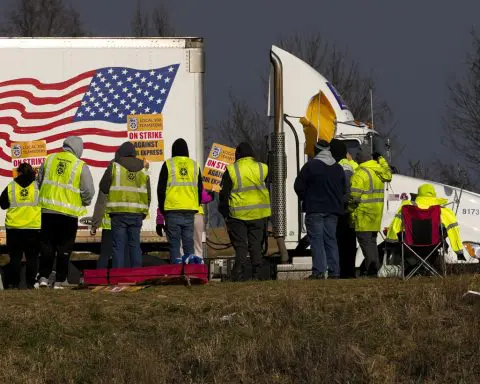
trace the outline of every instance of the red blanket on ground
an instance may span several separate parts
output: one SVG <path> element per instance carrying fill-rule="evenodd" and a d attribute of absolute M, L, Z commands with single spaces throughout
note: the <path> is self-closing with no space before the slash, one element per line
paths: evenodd
<path fill-rule="evenodd" d="M 208 281 L 208 267 L 204 264 L 171 264 L 166 265 L 137 268 L 113 268 L 109 270 L 105 269 L 88 270 L 84 270 L 84 285 L 90 285 L 135 284 L 182 284 L 186 283 L 191 284 L 206 284 Z"/>

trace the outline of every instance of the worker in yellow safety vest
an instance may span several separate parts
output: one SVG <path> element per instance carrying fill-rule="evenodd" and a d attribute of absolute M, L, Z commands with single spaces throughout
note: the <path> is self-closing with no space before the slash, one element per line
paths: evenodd
<path fill-rule="evenodd" d="M 365 258 L 365 263 L 364 274 L 370 276 L 376 276 L 379 268 L 379 257 L 377 245 L 377 235 L 381 228 L 381 223 L 383 214 L 384 200 L 384 183 L 392 181 L 392 174 L 389 165 L 385 159 L 378 153 L 373 153 L 373 158 L 368 148 L 365 147 L 360 149 L 357 155 L 357 161 L 359 165 L 354 172 L 351 178 L 351 186 L 349 204 L 349 209 L 355 229 L 358 242 Z"/>
<path fill-rule="evenodd" d="M 201 202 L 201 195 L 203 187 L 202 177 L 198 163 L 189 157 L 189 153 L 188 146 L 185 140 L 180 138 L 175 141 L 172 146 L 172 157 L 164 162 L 161 169 L 157 189 L 158 207 L 165 220 L 166 235 L 170 246 L 170 263 L 178 263 L 182 262 L 182 256 L 180 250 L 181 245 L 183 245 L 184 256 L 189 257 L 195 255 L 194 240 L 194 216 L 199 210 Z M 157 220 L 157 232 L 161 232 L 158 228 L 163 225 Z"/>
<path fill-rule="evenodd" d="M 81 158 L 83 151 L 83 141 L 80 137 L 70 136 L 63 142 L 63 151 L 48 155 L 38 172 L 39 194 L 39 202 L 42 209 L 41 250 L 39 273 L 39 287 L 45 287 L 62 288 L 62 283 L 67 279 L 69 261 L 75 242 L 78 226 L 78 218 L 86 214 L 86 206 L 90 205 L 95 193 L 93 181 L 89 168 Z"/>
<path fill-rule="evenodd" d="M 110 216 L 106 211 L 107 196 L 100 191 L 100 190 L 95 204 L 90 232 L 93 237 L 96 233 L 98 228 L 102 229 L 101 236 L 101 243 L 100 254 L 97 263 L 97 269 L 102 269 L 110 267 L 109 262 L 111 259 L 113 251 L 111 228 L 111 220 Z M 131 267 L 128 243 L 125 243 L 125 267 L 127 268 Z M 118 149 L 112 162 L 117 161 L 120 157 Z M 144 160 L 145 168 L 148 169 L 149 167 L 148 161 Z"/>
<path fill-rule="evenodd" d="M 354 226 L 348 211 L 348 203 L 350 196 L 350 181 L 353 174 L 358 165 L 351 157 L 343 140 L 333 139 L 330 143 L 330 150 L 333 157 L 342 167 L 344 171 L 346 183 L 346 194 L 344 198 L 345 213 L 339 216 L 336 229 L 337 243 L 339 252 L 340 270 L 340 278 L 354 278 L 356 275 L 355 260 L 356 262 L 356 235 Z"/>
<path fill-rule="evenodd" d="M 422 209 L 426 209 L 432 206 L 441 205 L 441 223 L 450 241 L 450 245 L 453 251 L 456 253 L 459 260 L 465 260 L 458 222 L 455 213 L 450 209 L 444 206 L 448 203 L 448 200 L 443 198 L 437 198 L 434 186 L 431 184 L 424 184 L 418 187 L 418 194 L 414 201 L 406 200 L 402 202 L 402 206 L 398 210 L 388 229 L 386 239 L 388 243 L 399 243 L 399 238 L 398 236 L 404 229 L 401 210 L 404 205 L 414 205 Z M 413 263 L 417 263 L 418 259 L 412 259 Z"/>
<path fill-rule="evenodd" d="M 20 283 L 21 261 L 24 254 L 26 259 L 26 284 L 29 289 L 34 287 L 38 266 L 39 245 L 41 222 L 41 209 L 38 204 L 39 193 L 35 172 L 31 165 L 26 163 L 21 163 L 17 169 L 17 177 L 9 183 L 0 196 L 0 207 L 7 210 L 5 222 L 6 234 L 6 243 L 10 259 L 4 270 L 5 274 L 4 286 L 7 288 L 19 288 Z"/>
<path fill-rule="evenodd" d="M 127 267 L 125 249 L 128 245 L 132 268 L 142 267 L 143 263 L 142 251 L 140 245 L 140 237 L 143 219 L 148 215 L 151 199 L 150 180 L 143 160 L 136 157 L 136 151 L 134 145 L 130 142 L 125 142 L 120 147 L 114 161 L 109 164 L 100 182 L 100 190 L 106 197 L 106 212 L 109 216 L 111 221 L 112 249 L 112 268 L 123 268 Z M 104 216 L 104 224 L 108 223 Z"/>
<path fill-rule="evenodd" d="M 222 178 L 219 199 L 219 211 L 225 218 L 230 239 L 235 251 L 235 264 L 232 276 L 234 280 L 246 280 L 248 277 L 246 273 L 247 255 L 250 254 L 253 279 L 259 279 L 262 260 L 262 242 L 265 238 L 267 220 L 271 216 L 270 197 L 266 182 L 268 174 L 268 166 L 255 160 L 253 149 L 250 144 L 243 142 L 237 146 L 235 156 L 235 163 L 228 166 Z"/>

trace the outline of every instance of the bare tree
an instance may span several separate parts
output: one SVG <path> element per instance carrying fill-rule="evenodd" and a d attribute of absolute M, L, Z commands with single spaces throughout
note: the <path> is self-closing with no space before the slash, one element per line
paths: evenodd
<path fill-rule="evenodd" d="M 267 161 L 267 149 L 266 142 L 268 133 L 268 118 L 261 114 L 244 100 L 237 97 L 230 93 L 229 98 L 229 107 L 227 117 L 208 127 L 209 131 L 214 131 L 222 140 L 226 145 L 235 146 L 244 141 L 250 143 L 255 152 L 256 158 L 261 161 Z"/>
<path fill-rule="evenodd" d="M 455 79 L 451 80 L 448 86 L 449 92 L 449 101 L 447 105 L 447 110 L 444 121 L 444 133 L 443 144 L 455 152 L 459 158 L 464 161 L 469 169 L 473 171 L 477 171 L 480 160 L 480 52 L 480 38 L 473 30 L 472 35 L 472 50 L 468 53 L 465 65 L 466 73 L 459 79 Z"/>
<path fill-rule="evenodd" d="M 138 37 L 162 37 L 175 36 L 175 31 L 170 21 L 170 16 L 167 9 L 162 5 L 158 5 L 153 9 L 148 11 L 144 11 L 140 1 L 137 4 L 131 24 L 132 35 Z"/>
<path fill-rule="evenodd" d="M 13 2 L 10 8 L 4 15 L 4 26 L 2 32 L 8 36 L 33 37 L 75 37 L 84 36 L 85 32 L 82 26 L 79 13 L 73 7 L 65 5 L 64 0 L 18 0 Z"/>

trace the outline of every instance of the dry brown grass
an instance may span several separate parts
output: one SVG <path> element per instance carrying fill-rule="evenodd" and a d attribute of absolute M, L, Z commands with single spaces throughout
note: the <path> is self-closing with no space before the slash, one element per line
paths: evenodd
<path fill-rule="evenodd" d="M 32 291 L 0 292 L 0 382 L 6 383 L 340 383 L 477 382 L 480 375 L 479 354 L 480 326 L 479 303 L 465 301 L 461 296 L 468 289 L 480 289 L 480 277 L 464 276 L 445 280 L 417 279 L 405 283 L 395 280 L 264 282 L 243 284 L 219 283 L 201 287 L 157 287 L 134 293 L 94 293 L 87 291 Z M 234 313 L 227 320 L 221 318 Z"/>

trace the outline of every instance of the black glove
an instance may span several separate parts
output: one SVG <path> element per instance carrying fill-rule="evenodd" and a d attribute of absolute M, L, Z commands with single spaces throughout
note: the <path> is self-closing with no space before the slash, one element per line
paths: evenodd
<path fill-rule="evenodd" d="M 383 156 L 378 152 L 374 152 L 372 155 L 373 160 L 378 161 L 379 158 Z"/>
<path fill-rule="evenodd" d="M 464 255 L 463 251 L 459 251 L 461 252 L 457 253 L 457 259 L 462 261 L 466 261 L 466 259 Z"/>
<path fill-rule="evenodd" d="M 156 234 L 157 232 L 158 236 L 163 237 L 163 234 L 165 230 L 165 225 L 163 224 L 157 224 L 156 227 Z"/>

